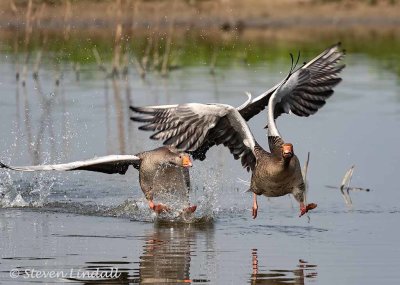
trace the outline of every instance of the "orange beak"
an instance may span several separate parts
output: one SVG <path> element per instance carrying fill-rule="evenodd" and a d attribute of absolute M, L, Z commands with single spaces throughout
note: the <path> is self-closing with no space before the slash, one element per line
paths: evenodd
<path fill-rule="evenodd" d="M 183 167 L 192 167 L 192 165 L 193 165 L 189 155 L 186 155 L 182 157 L 182 163 Z"/>
<path fill-rule="evenodd" d="M 282 149 L 282 153 L 283 157 L 287 158 L 292 157 L 294 152 L 293 151 L 293 145 L 289 143 L 285 144 L 283 144 Z"/>

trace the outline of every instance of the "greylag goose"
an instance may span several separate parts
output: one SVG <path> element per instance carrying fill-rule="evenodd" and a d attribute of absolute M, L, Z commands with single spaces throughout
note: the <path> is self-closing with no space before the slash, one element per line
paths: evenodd
<path fill-rule="evenodd" d="M 264 195 L 268 197 L 282 196 L 291 193 L 300 204 L 300 217 L 317 206 L 314 204 L 304 205 L 304 198 L 305 186 L 299 161 L 294 152 L 293 145 L 284 141 L 279 133 L 274 120 L 282 113 L 291 113 L 301 116 L 308 116 L 317 112 L 333 93 L 333 89 L 341 80 L 338 75 L 345 65 L 337 65 L 344 55 L 338 44 L 329 48 L 308 63 L 294 71 L 293 65 L 287 77 L 279 83 L 253 100 L 249 99 L 246 103 L 238 108 L 224 104 L 208 104 L 192 103 L 176 105 L 137 107 L 131 106 L 131 110 L 142 115 L 130 118 L 134 121 L 145 123 L 139 129 L 156 132 L 150 138 L 161 140 L 166 144 L 191 153 L 194 159 L 205 159 L 205 155 L 210 146 L 222 144 L 229 148 L 235 159 L 241 159 L 242 166 L 248 170 L 252 170 L 250 190 L 253 194 L 253 218 L 257 217 L 257 195 Z M 270 152 L 265 151 L 255 140 L 246 122 L 266 107 L 268 104 L 268 140 Z"/>
<path fill-rule="evenodd" d="M 173 147 L 169 146 L 164 146 L 153 150 L 142 152 L 135 155 L 112 155 L 100 157 L 82 161 L 77 161 L 63 164 L 47 165 L 25 166 L 9 166 L 0 162 L 0 167 L 17 171 L 28 171 L 26 172 L 51 170 L 62 171 L 85 170 L 99 172 L 110 174 L 125 174 L 130 165 L 139 170 L 139 180 L 141 188 L 148 202 L 151 209 L 158 213 L 169 209 L 164 204 L 154 204 L 153 199 L 154 195 L 163 190 L 168 191 L 183 192 L 187 199 L 187 194 L 190 188 L 190 178 L 188 168 L 193 166 L 189 155 L 178 151 Z M 188 204 L 185 210 L 191 212 L 196 211 L 196 206 L 191 206 Z"/>

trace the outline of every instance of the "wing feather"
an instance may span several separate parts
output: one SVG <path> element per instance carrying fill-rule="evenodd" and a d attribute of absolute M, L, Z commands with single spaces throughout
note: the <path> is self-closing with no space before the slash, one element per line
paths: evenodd
<path fill-rule="evenodd" d="M 171 145 L 179 149 L 191 153 L 194 159 L 204 160 L 206 156 L 206 152 L 213 146 L 222 144 L 228 148 L 236 160 L 241 158 L 242 165 L 249 170 L 255 166 L 255 160 L 253 149 L 255 142 L 253 137 L 246 123 L 236 109 L 228 105 L 218 104 L 208 104 L 188 103 L 190 104 L 173 105 L 169 108 L 147 107 L 131 107 L 132 112 L 133 111 L 144 115 L 138 117 L 136 116 L 130 117 L 134 121 L 145 123 L 147 124 L 139 128 L 155 132 L 151 137 L 152 139 L 163 140 L 165 145 Z"/>
<path fill-rule="evenodd" d="M 24 166 L 10 166 L 0 163 L 0 167 L 18 171 L 32 172 L 35 171 L 49 171 L 53 170 L 58 171 L 64 171 L 83 170 L 99 172 L 110 174 L 118 173 L 121 174 L 125 174 L 130 165 L 133 165 L 136 169 L 140 164 L 140 158 L 134 155 L 111 155 L 105 156 L 82 161 L 77 161 L 69 163 L 62 164 L 46 165 Z"/>
<path fill-rule="evenodd" d="M 308 116 L 314 114 L 325 104 L 320 101 L 325 101 L 334 93 L 333 88 L 343 80 L 338 75 L 346 65 L 338 65 L 345 55 L 345 53 L 340 47 L 340 42 L 330 47 L 309 62 L 291 74 L 285 79 L 270 89 L 254 99 L 252 102 L 237 109 L 246 121 L 247 121 L 260 112 L 268 105 L 272 95 L 276 90 L 276 104 L 274 107 L 274 119 L 283 113 L 288 113 L 290 109 L 294 114 L 301 116 Z"/>

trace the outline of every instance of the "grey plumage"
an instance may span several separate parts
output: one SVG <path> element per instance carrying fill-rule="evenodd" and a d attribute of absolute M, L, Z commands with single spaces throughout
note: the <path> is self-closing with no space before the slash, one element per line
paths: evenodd
<path fill-rule="evenodd" d="M 326 99 L 333 95 L 333 89 L 341 80 L 339 73 L 346 66 L 337 64 L 344 56 L 344 51 L 340 51 L 340 42 L 327 49 L 302 67 L 288 74 L 283 80 L 267 91 L 237 108 L 240 117 L 232 111 L 233 107 L 229 105 L 217 104 L 204 104 L 192 103 L 188 104 L 141 107 L 131 106 L 131 110 L 142 115 L 130 117 L 134 121 L 146 123 L 138 129 L 156 132 L 150 137 L 154 139 L 163 140 L 165 145 L 173 145 L 190 153 L 194 159 L 205 160 L 208 149 L 215 145 L 223 144 L 229 148 L 235 159 L 241 158 L 242 165 L 249 170 L 254 167 L 255 159 L 251 149 L 246 146 L 244 139 L 249 136 L 237 132 L 246 129 L 251 133 L 244 121 L 247 121 L 270 105 L 271 98 L 275 93 L 275 99 L 271 108 L 274 119 L 284 112 L 289 114 L 289 110 L 299 116 L 308 116 L 314 113 L 325 104 Z M 228 113 L 237 120 L 236 127 L 227 117 Z M 280 135 L 277 132 L 270 135 Z"/>
<path fill-rule="evenodd" d="M 165 146 L 149 151 L 143 152 L 138 154 L 141 160 L 139 171 L 139 181 L 141 188 L 147 199 L 152 200 L 155 194 L 166 191 L 171 192 L 175 195 L 182 196 L 177 198 L 184 198 L 188 204 L 188 193 L 190 189 L 190 178 L 189 169 L 170 162 L 172 162 L 182 154 L 174 148 L 169 146 Z"/>
<path fill-rule="evenodd" d="M 142 115 L 132 117 L 131 120 L 145 123 L 140 129 L 155 132 L 150 138 L 161 140 L 166 144 L 191 153 L 194 159 L 205 159 L 205 154 L 210 147 L 221 144 L 229 148 L 235 159 L 241 158 L 242 167 L 252 171 L 250 190 L 258 195 L 264 195 L 269 197 L 280 196 L 291 193 L 300 204 L 301 216 L 310 209 L 316 208 L 316 204 L 304 205 L 304 199 L 305 185 L 298 158 L 293 152 L 293 145 L 285 144 L 278 131 L 275 124 L 275 119 L 283 112 L 287 113 L 291 112 L 299 116 L 308 116 L 314 114 L 325 104 L 325 100 L 333 94 L 333 89 L 341 80 L 338 75 L 345 65 L 336 65 L 345 55 L 339 49 L 340 43 L 329 48 L 308 63 L 296 70 L 290 72 L 286 78 L 269 90 L 253 100 L 249 100 L 237 108 L 222 104 L 205 104 L 193 103 L 177 105 L 138 107 L 130 106 L 131 110 Z M 269 127 L 268 136 L 270 153 L 261 148 L 255 140 L 246 122 L 265 108 L 268 104 L 268 123 Z M 254 197 L 253 218 L 257 216 L 257 201 Z"/>
<path fill-rule="evenodd" d="M 288 113 L 290 109 L 294 114 L 301 116 L 308 116 L 313 114 L 324 105 L 326 101 L 333 93 L 333 89 L 341 80 L 339 74 L 346 65 L 337 65 L 343 59 L 345 52 L 340 49 L 341 44 L 339 43 L 330 47 L 309 62 L 305 64 L 300 68 L 290 73 L 286 78 L 276 85 L 259 96 L 253 99 L 251 103 L 244 107 L 238 109 L 243 118 L 247 121 L 267 107 L 270 97 L 278 88 L 277 97 L 281 99 L 276 106 L 274 114 L 274 119 L 283 113 Z"/>
<path fill-rule="evenodd" d="M 232 106 L 220 104 L 209 104 L 189 103 L 165 108 L 164 106 L 135 107 L 131 106 L 131 110 L 145 115 L 142 117 L 132 117 L 131 120 L 143 122 L 143 117 L 146 117 L 146 125 L 140 127 L 141 130 L 150 130 L 155 132 L 150 138 L 164 140 L 164 144 L 173 146 L 191 153 L 194 159 L 204 159 L 206 151 L 213 145 L 217 145 L 222 144 L 229 148 L 235 159 L 241 158 L 243 167 L 250 169 L 254 167 L 255 161 L 254 154 L 252 153 L 255 142 L 250 130 L 245 122 L 236 109 Z M 148 118 L 151 113 L 152 117 Z"/>
<path fill-rule="evenodd" d="M 259 146 L 256 152 L 256 156 L 257 164 L 253 171 L 251 180 L 250 191 L 258 195 L 263 195 L 269 197 L 276 197 L 285 195 L 291 193 L 299 203 L 304 201 L 303 195 L 305 190 L 305 186 L 299 161 L 296 155 L 290 158 L 285 159 L 282 155 L 282 146 L 285 144 L 281 137 L 268 137 L 270 152 L 266 151 Z"/>
<path fill-rule="evenodd" d="M 11 169 L 9 170 L 30 172 L 37 171 L 67 171 L 82 170 L 100 172 L 110 174 L 118 173 L 122 175 L 126 173 L 130 165 L 139 170 L 139 180 L 141 188 L 147 199 L 151 199 L 156 192 L 160 190 L 169 190 L 180 191 L 186 196 L 190 188 L 190 179 L 189 170 L 179 165 L 181 153 L 174 148 L 165 146 L 149 151 L 142 152 L 135 155 L 112 155 L 85 160 L 62 164 L 27 166 L 9 166 L 0 162 L 0 168 Z"/>
<path fill-rule="evenodd" d="M 31 172 L 36 171 L 49 171 L 53 170 L 58 171 L 64 171 L 83 170 L 99 172 L 110 174 L 114 174 L 117 173 L 121 174 L 125 174 L 131 164 L 132 165 L 138 167 L 140 163 L 140 157 L 133 155 L 108 155 L 110 156 L 98 157 L 87 160 L 81 161 L 77 161 L 69 163 L 62 164 L 46 165 L 22 166 L 10 166 L 0 163 L 0 168 L 4 168 L 17 171 Z"/>

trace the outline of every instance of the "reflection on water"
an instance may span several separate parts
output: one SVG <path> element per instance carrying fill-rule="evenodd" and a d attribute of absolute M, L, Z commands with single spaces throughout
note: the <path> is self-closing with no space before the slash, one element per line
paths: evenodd
<path fill-rule="evenodd" d="M 192 283 L 209 283 L 210 268 L 214 268 L 217 261 L 215 253 L 214 225 L 210 223 L 194 224 L 176 224 L 150 223 L 138 224 L 122 219 L 117 220 L 92 217 L 75 218 L 58 213 L 54 213 L 43 220 L 41 224 L 36 224 L 37 218 L 42 219 L 44 214 L 36 212 L 29 212 L 33 223 L 23 218 L 24 212 L 17 209 L 3 211 L 0 220 L 0 232 L 2 233 L 0 262 L 1 266 L 0 277 L 0 284 L 4 281 L 23 282 L 32 282 L 42 284 L 67 281 L 80 284 L 169 284 Z M 15 241 L 14 246 L 8 242 L 20 235 L 23 228 L 15 228 L 16 224 L 23 224 L 30 233 L 28 244 L 20 239 Z M 58 272 L 60 276 L 50 279 L 36 272 Z M 19 277 L 9 277 L 14 268 L 19 271 Z M 37 248 L 41 248 L 41 253 L 36 256 L 33 254 Z M 111 232 L 105 234 L 107 227 Z M 64 221 L 61 225 L 59 219 Z M 200 269 L 198 263 L 202 264 Z"/>
<path fill-rule="evenodd" d="M 197 226 L 195 231 L 192 226 L 171 227 L 160 225 L 156 225 L 154 231 L 147 235 L 143 249 L 143 253 L 140 258 L 139 267 L 139 277 L 141 283 L 159 284 L 168 283 L 186 283 L 207 282 L 210 280 L 202 279 L 193 279 L 190 272 L 192 256 L 196 253 L 196 234 L 200 231 L 205 231 L 208 235 L 212 234 L 213 227 L 210 225 Z"/>
<path fill-rule="evenodd" d="M 156 223 L 153 229 L 149 231 L 139 239 L 143 241 L 142 251 L 138 259 L 132 262 L 126 261 L 107 261 L 85 262 L 86 265 L 77 271 L 81 273 L 86 272 L 88 275 L 100 272 L 106 277 L 107 273 L 110 278 L 95 278 L 91 280 L 88 278 L 67 278 L 71 281 L 82 282 L 84 284 L 169 284 L 192 283 L 209 283 L 209 279 L 195 277 L 191 270 L 191 266 L 192 258 L 198 254 L 198 235 L 203 236 L 209 251 L 213 243 L 213 233 L 214 229 L 212 224 L 192 225 L 176 225 L 172 227 L 168 225 Z M 207 276 L 207 271 L 201 275 Z M 211 260 L 206 260 L 206 262 L 214 262 Z"/>
<path fill-rule="evenodd" d="M 72 282 L 77 282 L 83 285 L 88 284 L 139 284 L 140 278 L 135 275 L 131 275 L 131 266 L 133 266 L 132 262 L 116 261 L 103 261 L 99 262 L 86 262 L 86 265 L 77 271 L 76 277 L 69 277 L 65 279 Z"/>
<path fill-rule="evenodd" d="M 117 115 L 117 121 L 118 125 L 117 126 L 119 142 L 119 146 L 118 153 L 121 154 L 126 154 L 125 128 L 125 123 L 126 119 L 124 115 L 125 114 L 124 109 L 126 106 L 123 102 L 121 97 L 120 82 L 114 78 L 113 80 L 112 78 L 112 83 L 114 94 L 114 100 L 115 112 Z M 129 97 L 129 92 L 127 97 L 128 99 Z"/>
<path fill-rule="evenodd" d="M 316 266 L 300 259 L 297 268 L 298 269 L 288 270 L 277 269 L 273 270 L 259 270 L 258 250 L 253 248 L 252 253 L 252 262 L 253 270 L 250 279 L 250 284 L 266 284 L 270 285 L 289 284 L 293 284 L 304 285 L 306 279 L 313 279 L 317 277 Z"/>

